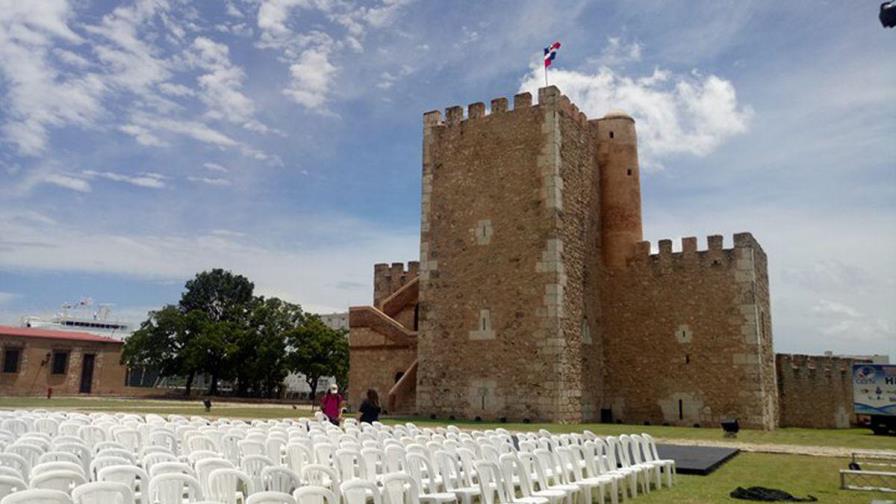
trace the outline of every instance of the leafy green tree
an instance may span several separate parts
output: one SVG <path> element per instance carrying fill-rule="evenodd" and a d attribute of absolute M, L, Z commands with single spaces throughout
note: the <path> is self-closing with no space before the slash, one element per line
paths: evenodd
<path fill-rule="evenodd" d="M 316 395 L 319 379 L 325 376 L 334 376 L 339 384 L 345 385 L 347 377 L 349 358 L 349 351 L 348 342 L 345 336 L 345 331 L 332 329 L 325 325 L 318 316 L 312 315 L 307 317 L 304 324 L 290 331 L 287 335 L 287 341 L 290 347 L 289 360 L 289 367 L 292 371 L 303 374 L 310 389 L 312 398 Z"/>
<path fill-rule="evenodd" d="M 189 349 L 193 347 L 193 340 L 203 329 L 183 313 L 178 306 L 166 305 L 162 309 L 150 312 L 147 320 L 125 342 L 121 359 L 129 366 L 144 366 L 158 369 L 161 377 L 180 376 L 186 377 L 186 395 L 190 394 L 193 380 L 201 368 L 195 360 L 191 359 Z"/>
<path fill-rule="evenodd" d="M 288 372 L 286 336 L 288 332 L 301 326 L 305 319 L 304 313 L 299 305 L 286 302 L 276 298 L 257 297 L 253 303 L 248 326 L 239 341 L 236 356 L 240 364 L 237 366 L 238 394 L 247 395 L 250 388 L 258 395 L 273 396 Z"/>
<path fill-rule="evenodd" d="M 217 394 L 219 379 L 232 377 L 241 364 L 232 358 L 240 346 L 239 341 L 245 334 L 254 299 L 254 284 L 245 277 L 219 268 L 197 274 L 192 280 L 187 282 L 179 305 L 182 311 L 190 315 L 197 328 L 201 328 L 199 333 L 201 337 L 195 342 L 197 346 L 189 348 L 191 361 L 199 364 L 201 370 L 208 373 L 210 377 L 209 394 Z"/>

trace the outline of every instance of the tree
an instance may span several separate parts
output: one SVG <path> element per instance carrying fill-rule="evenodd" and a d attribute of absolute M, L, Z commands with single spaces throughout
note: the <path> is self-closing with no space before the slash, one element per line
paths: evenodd
<path fill-rule="evenodd" d="M 178 306 L 167 305 L 160 310 L 150 312 L 147 320 L 125 342 L 122 353 L 122 361 L 129 366 L 144 366 L 158 369 L 160 376 L 167 377 L 180 375 L 186 378 L 185 394 L 189 396 L 195 374 L 202 369 L 195 360 L 191 358 L 189 349 L 193 346 L 193 341 L 203 328 L 184 314 Z"/>
<path fill-rule="evenodd" d="M 286 334 L 301 326 L 305 320 L 304 313 L 299 305 L 286 302 L 276 298 L 255 297 L 250 314 L 248 327 L 238 342 L 236 358 L 240 364 L 236 368 L 239 395 L 246 395 L 251 387 L 257 394 L 272 398 L 276 388 L 280 386 L 288 371 Z"/>
<path fill-rule="evenodd" d="M 290 331 L 287 335 L 287 341 L 290 347 L 289 366 L 292 371 L 303 374 L 310 389 L 312 398 L 316 395 L 319 379 L 324 376 L 335 376 L 337 382 L 344 385 L 347 377 L 349 356 L 348 343 L 344 331 L 332 329 L 325 325 L 317 315 L 308 316 L 303 325 Z"/>
<path fill-rule="evenodd" d="M 254 284 L 245 277 L 220 269 L 214 269 L 196 275 L 193 279 L 187 282 L 179 306 L 183 312 L 190 315 L 201 330 L 200 337 L 195 343 L 200 346 L 191 349 L 191 357 L 210 377 L 209 394 L 213 395 L 218 392 L 218 383 L 221 378 L 229 378 L 239 367 L 239 362 L 229 358 L 239 347 L 238 341 L 244 334 L 253 303 Z"/>

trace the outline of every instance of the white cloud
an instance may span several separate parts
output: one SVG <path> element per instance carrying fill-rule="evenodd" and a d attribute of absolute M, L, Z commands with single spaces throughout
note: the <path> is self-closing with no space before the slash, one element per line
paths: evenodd
<path fill-rule="evenodd" d="M 599 57 L 589 61 L 589 63 L 593 63 L 599 66 L 605 66 L 612 67 L 624 65 L 633 62 L 637 62 L 641 60 L 641 45 L 637 42 L 626 43 L 619 37 L 607 37 L 607 43 Z"/>
<path fill-rule="evenodd" d="M 180 84 L 167 82 L 159 84 L 159 89 L 164 93 L 168 95 L 180 97 L 189 96 L 194 96 L 195 92 L 188 87 Z"/>
<path fill-rule="evenodd" d="M 163 146 L 167 144 L 144 127 L 133 124 L 127 124 L 119 127 L 119 130 L 132 136 L 142 145 L 149 146 Z"/>
<path fill-rule="evenodd" d="M 42 2 L 23 2 L 7 1 L 0 4 L 0 72 L 6 84 L 6 117 L 1 128 L 6 141 L 13 143 L 23 155 L 35 156 L 45 151 L 49 128 L 70 125 L 90 127 L 102 112 L 100 96 L 104 88 L 103 82 L 94 75 L 70 76 L 59 72 L 53 65 L 49 56 L 55 44 L 79 44 L 83 39 L 68 27 L 68 22 L 74 13 L 66 1 L 49 0 Z"/>
<path fill-rule="evenodd" d="M 607 67 L 602 67 L 595 73 L 558 69 L 551 70 L 550 80 L 591 118 L 600 117 L 612 109 L 622 109 L 636 119 L 642 165 L 648 169 L 661 169 L 663 158 L 679 154 L 706 156 L 729 138 L 747 131 L 753 112 L 751 108 L 738 103 L 733 83 L 713 75 L 703 75 L 697 72 L 687 75 L 678 75 L 659 69 L 645 77 L 631 77 L 620 74 Z M 543 68 L 534 65 L 531 72 L 523 79 L 520 89 L 537 95 L 537 89 L 544 84 Z"/>
<path fill-rule="evenodd" d="M 208 117 L 239 123 L 247 122 L 254 113 L 254 104 L 241 90 L 245 75 L 244 71 L 230 61 L 228 45 L 215 42 L 205 37 L 197 37 L 193 43 L 191 57 L 192 64 L 208 72 L 196 78 L 201 90 L 200 99 L 208 108 Z"/>
<path fill-rule="evenodd" d="M 188 176 L 187 179 L 192 182 L 201 183 L 214 186 L 230 186 L 233 184 L 230 180 L 218 177 L 204 177 Z"/>
<path fill-rule="evenodd" d="M 181 282 L 206 269 L 221 267 L 247 276 L 255 283 L 258 294 L 279 296 L 286 300 L 343 310 L 350 305 L 370 303 L 372 263 L 399 258 L 415 260 L 420 238 L 415 232 L 393 229 L 377 230 L 371 223 L 330 216 L 290 216 L 290 225 L 301 231 L 306 241 L 273 247 L 259 243 L 254 232 L 251 239 L 232 232 L 219 230 L 206 234 L 164 234 L 142 233 L 124 234 L 67 225 L 28 225 L 5 219 L 0 210 L 0 222 L 4 222 L 4 232 L 0 239 L 0 268 L 35 271 L 61 271 L 116 274 L 139 279 Z M 355 286 L 346 290 L 346 283 Z"/>
<path fill-rule="evenodd" d="M 316 49 L 308 49 L 302 52 L 297 62 L 290 66 L 290 72 L 292 79 L 289 87 L 283 91 L 285 95 L 297 103 L 309 109 L 320 111 L 325 111 L 325 107 L 328 96 L 332 90 L 332 80 L 339 69 L 329 61 L 329 52 L 323 47 Z"/>
<path fill-rule="evenodd" d="M 61 173 L 52 172 L 50 173 L 42 174 L 36 182 L 49 184 L 79 192 L 90 192 L 91 188 L 90 184 L 86 181 L 82 179 Z"/>
<path fill-rule="evenodd" d="M 236 147 L 240 145 L 237 141 L 199 121 L 183 120 L 172 118 L 152 116 L 141 114 L 133 118 L 138 125 L 146 130 L 153 128 L 188 137 L 201 142 L 206 143 L 220 147 Z"/>
<path fill-rule="evenodd" d="M 219 164 L 211 162 L 207 162 L 202 165 L 206 168 L 211 171 L 223 173 L 227 173 L 230 171 L 223 166 Z"/>
<path fill-rule="evenodd" d="M 117 182 L 125 183 L 140 187 L 156 189 L 160 189 L 165 187 L 164 176 L 156 173 L 146 173 L 136 176 L 132 176 L 113 172 L 105 171 L 101 172 L 92 170 L 88 170 L 81 172 L 89 178 L 101 178 Z"/>

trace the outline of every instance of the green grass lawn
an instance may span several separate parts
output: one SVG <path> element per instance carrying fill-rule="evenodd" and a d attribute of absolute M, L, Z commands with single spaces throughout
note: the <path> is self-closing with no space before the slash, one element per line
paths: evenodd
<path fill-rule="evenodd" d="M 386 422 L 399 423 L 403 421 L 411 421 L 418 425 L 441 425 L 452 423 L 464 427 L 490 429 L 501 427 L 511 430 L 526 431 L 538 430 L 543 428 L 553 432 L 580 432 L 588 429 L 599 435 L 616 435 L 637 432 L 647 432 L 655 437 L 671 439 L 708 440 L 724 440 L 721 428 L 717 427 L 702 428 L 591 423 L 583 424 L 547 424 L 499 423 L 435 420 L 415 418 L 406 420 L 394 419 Z M 774 431 L 741 430 L 735 441 L 760 444 L 787 444 L 807 446 L 845 447 L 859 449 L 884 450 L 896 450 L 896 436 L 876 436 L 867 428 L 835 429 L 781 428 Z"/>
<path fill-rule="evenodd" d="M 847 459 L 742 452 L 708 476 L 679 475 L 675 486 L 637 498 L 635 502 L 644 504 L 673 502 L 685 504 L 739 502 L 747 502 L 728 497 L 729 493 L 737 487 L 760 486 L 782 490 L 799 497 L 804 497 L 808 494 L 815 496 L 820 503 L 867 504 L 874 499 L 892 499 L 894 495 L 875 492 L 839 490 L 839 469 L 846 468 Z"/>

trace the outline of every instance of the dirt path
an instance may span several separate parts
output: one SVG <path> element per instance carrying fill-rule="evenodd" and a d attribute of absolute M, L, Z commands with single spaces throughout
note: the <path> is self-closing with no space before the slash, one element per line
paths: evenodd
<path fill-rule="evenodd" d="M 878 453 L 896 457 L 896 450 L 876 450 L 858 449 L 846 447 L 834 447 L 780 444 L 754 443 L 720 440 L 706 440 L 663 438 L 656 438 L 657 442 L 670 444 L 692 446 L 713 446 L 739 449 L 743 451 L 754 452 L 804 455 L 830 457 L 849 457 L 854 453 Z"/>

